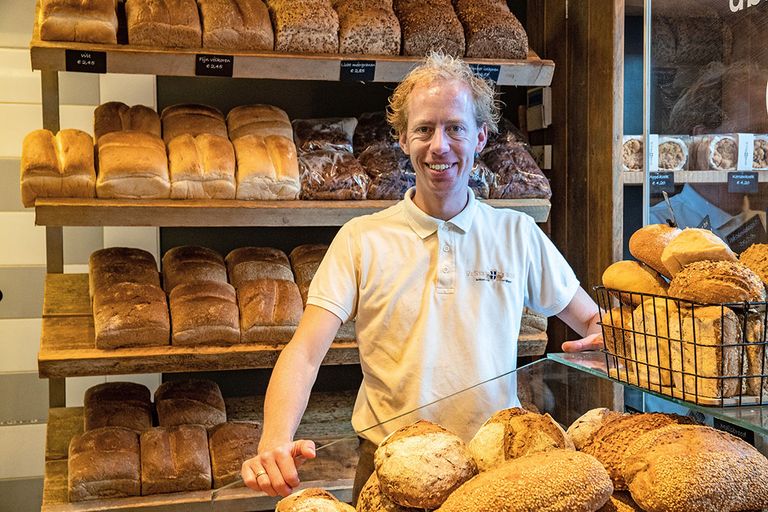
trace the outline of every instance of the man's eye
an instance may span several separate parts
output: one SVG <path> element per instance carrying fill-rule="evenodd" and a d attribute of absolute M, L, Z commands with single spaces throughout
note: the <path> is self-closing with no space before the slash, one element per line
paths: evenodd
<path fill-rule="evenodd" d="M 449 126 L 449 131 L 456 134 L 463 133 L 464 129 L 464 127 L 460 125 L 454 125 L 450 127 Z"/>
<path fill-rule="evenodd" d="M 415 129 L 415 132 L 420 134 L 424 134 L 429 132 L 429 128 L 425 126 L 420 126 Z"/>

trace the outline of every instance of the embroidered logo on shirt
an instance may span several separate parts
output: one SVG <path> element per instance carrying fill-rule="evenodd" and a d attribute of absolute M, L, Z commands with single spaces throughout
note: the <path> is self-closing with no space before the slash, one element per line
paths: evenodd
<path fill-rule="evenodd" d="M 465 274 L 476 281 L 495 282 L 508 283 L 512 283 L 511 279 L 513 276 L 509 273 L 502 272 L 496 269 L 492 269 L 488 271 L 469 271 Z"/>

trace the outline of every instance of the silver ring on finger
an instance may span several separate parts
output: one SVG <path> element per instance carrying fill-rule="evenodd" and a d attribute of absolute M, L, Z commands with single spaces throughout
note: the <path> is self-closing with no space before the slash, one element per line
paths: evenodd
<path fill-rule="evenodd" d="M 267 475 L 267 472 L 263 470 L 255 474 L 255 479 L 257 479 L 262 476 L 265 475 Z"/>

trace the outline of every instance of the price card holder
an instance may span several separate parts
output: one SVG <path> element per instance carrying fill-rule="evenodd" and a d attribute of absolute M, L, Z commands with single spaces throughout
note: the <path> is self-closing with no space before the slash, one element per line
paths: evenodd
<path fill-rule="evenodd" d="M 340 62 L 340 81 L 345 82 L 373 82 L 375 74 L 376 62 L 369 60 L 346 60 Z"/>
<path fill-rule="evenodd" d="M 754 147 L 754 134 L 746 133 L 738 133 L 738 151 L 737 170 L 742 171 L 750 171 L 753 169 Z"/>
<path fill-rule="evenodd" d="M 661 172 L 655 171 L 649 173 L 650 193 L 652 195 L 662 195 L 662 192 L 666 192 L 669 194 L 675 193 L 675 180 L 673 171 L 669 171 Z"/>
<path fill-rule="evenodd" d="M 768 237 L 759 215 L 754 215 L 753 217 L 733 231 L 725 236 L 725 240 L 731 249 L 738 254 L 742 252 L 754 244 L 764 243 Z"/>
<path fill-rule="evenodd" d="M 755 439 L 754 432 L 722 420 L 718 418 L 713 418 L 713 426 L 717 429 L 731 434 L 754 446 L 755 446 Z"/>
<path fill-rule="evenodd" d="M 652 173 L 659 170 L 659 156 L 658 152 L 659 144 L 659 138 L 658 134 L 649 134 L 648 148 L 649 156 L 649 167 L 648 171 Z"/>
<path fill-rule="evenodd" d="M 81 50 L 75 50 L 65 49 L 65 67 L 66 71 L 75 72 L 98 73 L 106 73 L 107 69 L 107 59 L 106 52 L 101 51 Z"/>
<path fill-rule="evenodd" d="M 758 193 L 758 173 L 754 171 L 732 171 L 728 173 L 728 193 L 753 194 Z"/>
<path fill-rule="evenodd" d="M 227 55 L 197 54 L 195 62 L 195 76 L 233 77 L 234 56 Z"/>
<path fill-rule="evenodd" d="M 474 64 L 469 64 L 470 68 L 474 74 L 481 78 L 491 80 L 494 84 L 498 82 L 500 71 L 500 65 Z"/>

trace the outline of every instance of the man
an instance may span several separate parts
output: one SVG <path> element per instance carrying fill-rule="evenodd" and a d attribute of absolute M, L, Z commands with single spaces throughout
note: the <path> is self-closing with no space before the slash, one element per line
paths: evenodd
<path fill-rule="evenodd" d="M 355 317 L 363 380 L 351 419 L 355 429 L 363 438 L 354 495 L 372 472 L 372 450 L 390 432 L 421 417 L 435 421 L 468 440 L 483 421 L 498 409 L 518 405 L 514 383 L 501 378 L 401 419 L 375 428 L 371 426 L 516 368 L 516 340 L 524 304 L 546 315 L 556 314 L 585 338 L 563 345 L 567 351 L 601 347 L 598 308 L 581 287 L 567 263 L 529 216 L 510 210 L 498 210 L 476 201 L 468 186 L 469 172 L 500 117 L 492 86 L 473 75 L 465 62 L 435 53 L 403 80 L 390 99 L 389 119 L 416 171 L 416 184 L 397 205 L 380 212 L 348 221 L 337 234 L 310 287 L 306 310 L 294 336 L 277 361 L 266 393 L 263 431 L 257 456 L 243 463 L 242 473 L 245 483 L 272 496 L 289 494 L 299 483 L 295 466 L 315 455 L 313 441 L 293 439 L 322 360 L 342 322 Z"/>

